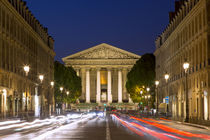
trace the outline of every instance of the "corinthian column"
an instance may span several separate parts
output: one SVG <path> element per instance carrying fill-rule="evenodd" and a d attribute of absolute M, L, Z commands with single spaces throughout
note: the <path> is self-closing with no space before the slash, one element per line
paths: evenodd
<path fill-rule="evenodd" d="M 90 72 L 88 68 L 86 71 L 86 103 L 90 103 Z"/>
<path fill-rule="evenodd" d="M 118 70 L 118 103 L 122 103 L 122 71 L 120 70 Z"/>
<path fill-rule="evenodd" d="M 101 89 L 100 76 L 100 69 L 97 69 L 97 97 L 96 95 L 97 99 L 96 97 L 97 103 L 100 103 L 101 95 Z"/>
<path fill-rule="evenodd" d="M 108 103 L 112 103 L 112 99 L 111 90 L 111 83 L 112 85 L 111 80 L 111 71 L 112 70 L 108 69 L 108 79 L 107 77 L 108 81 L 107 79 L 108 83 L 107 89 L 108 95 Z"/>

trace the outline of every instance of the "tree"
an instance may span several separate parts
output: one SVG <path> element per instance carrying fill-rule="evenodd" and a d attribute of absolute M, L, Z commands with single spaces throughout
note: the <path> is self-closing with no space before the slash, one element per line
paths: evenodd
<path fill-rule="evenodd" d="M 77 98 L 78 99 L 81 95 L 81 78 L 76 75 L 76 73 L 72 67 L 65 67 L 64 65 L 57 61 L 55 61 L 54 64 L 54 73 L 55 87 L 54 85 L 55 93 L 55 99 L 56 103 L 75 103 Z M 60 87 L 63 87 L 63 91 L 61 94 Z M 68 90 L 69 94 L 67 95 L 66 93 Z"/>
<path fill-rule="evenodd" d="M 152 54 L 144 54 L 136 63 L 128 74 L 127 77 L 128 80 L 127 81 L 126 86 L 127 90 L 130 95 L 131 99 L 135 102 L 145 104 L 145 96 L 143 96 L 147 93 L 146 88 L 149 87 L 150 87 L 150 93 L 154 92 L 154 88 L 155 72 L 155 56 Z M 152 98 L 151 98 L 151 99 L 155 100 Z"/>

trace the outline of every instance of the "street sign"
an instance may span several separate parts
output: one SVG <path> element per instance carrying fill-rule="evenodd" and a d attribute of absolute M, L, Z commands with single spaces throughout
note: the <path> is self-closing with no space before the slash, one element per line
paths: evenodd
<path fill-rule="evenodd" d="M 163 102 L 168 104 L 169 102 L 169 96 L 167 96 L 163 99 L 164 101 Z"/>

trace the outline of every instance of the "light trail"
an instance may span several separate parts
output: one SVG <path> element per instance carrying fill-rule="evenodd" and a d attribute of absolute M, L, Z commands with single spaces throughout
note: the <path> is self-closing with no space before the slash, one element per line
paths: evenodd
<path fill-rule="evenodd" d="M 132 122 L 130 123 L 121 119 L 116 115 L 114 114 L 113 116 L 119 120 L 120 122 L 126 126 L 126 125 L 133 129 L 130 129 L 131 131 L 136 132 L 143 134 L 142 132 L 149 134 L 149 135 L 159 139 L 162 140 L 170 140 L 174 139 L 183 140 L 187 140 L 189 139 L 182 138 L 171 134 L 158 132 L 150 129 L 134 122 Z M 134 128 L 134 127 L 139 128 L 134 130 L 136 131 L 133 131 Z M 144 135 L 139 135 L 142 136 Z M 139 131 L 140 130 L 142 131 Z"/>
<path fill-rule="evenodd" d="M 133 132 L 140 136 L 144 136 L 144 134 L 138 130 L 128 125 L 128 123 L 124 121 L 114 114 L 112 115 L 126 127 Z"/>
<path fill-rule="evenodd" d="M 8 121 L 0 122 L 0 126 L 5 125 L 7 125 L 17 123 L 24 122 L 19 120 L 18 120 L 14 120 L 12 121 Z"/>
<path fill-rule="evenodd" d="M 158 128 L 167 132 L 169 132 L 177 134 L 188 137 L 195 137 L 205 139 L 210 139 L 210 136 L 209 135 L 199 134 L 193 134 L 189 132 L 185 131 L 183 131 L 173 128 L 166 126 L 162 124 L 160 124 L 153 122 L 146 121 L 142 119 L 134 117 L 129 117 L 132 119 L 136 119 L 134 120 L 140 121 L 147 124 L 152 125 Z"/>
<path fill-rule="evenodd" d="M 61 130 L 70 126 L 72 126 L 72 127 L 78 123 L 83 122 L 81 121 L 85 121 L 93 117 L 93 115 L 91 114 L 86 116 L 89 116 L 85 118 L 83 118 L 80 120 L 74 122 L 70 124 L 62 126 L 58 128 L 44 133 L 40 135 L 35 138 L 30 139 L 33 140 L 41 140 L 46 138 L 47 136 L 52 135 L 52 134 L 57 132 Z"/>

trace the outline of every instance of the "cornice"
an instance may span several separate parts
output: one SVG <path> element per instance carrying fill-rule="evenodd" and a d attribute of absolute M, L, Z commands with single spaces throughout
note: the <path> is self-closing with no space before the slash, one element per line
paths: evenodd
<path fill-rule="evenodd" d="M 49 47 L 40 36 L 35 30 L 34 32 L 34 30 L 25 20 L 16 10 L 7 0 L 2 0 L 4 1 L 1 1 L 4 5 L 7 9 L 8 8 L 15 18 L 13 19 L 17 18 L 15 19 L 21 23 L 19 24 L 22 24 L 24 28 L 28 28 L 27 29 L 30 33 L 32 35 L 36 38 L 34 39 L 38 39 L 39 41 L 42 45 L 41 45 L 46 51 L 52 53 L 50 54 L 55 56 L 55 54 L 54 50 Z"/>

